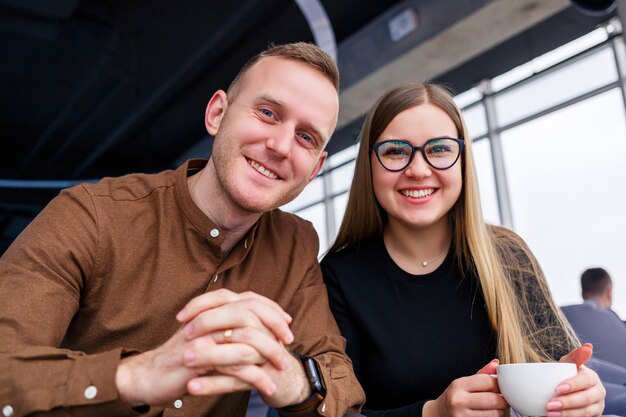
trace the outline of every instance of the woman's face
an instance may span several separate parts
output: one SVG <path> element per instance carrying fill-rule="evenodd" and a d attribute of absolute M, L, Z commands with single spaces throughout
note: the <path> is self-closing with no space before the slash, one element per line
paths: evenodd
<path fill-rule="evenodd" d="M 422 229 L 447 221 L 447 215 L 458 199 L 462 188 L 462 169 L 461 158 L 451 167 L 445 170 L 434 169 L 424 159 L 422 153 L 416 150 L 412 161 L 404 170 L 396 172 L 387 171 L 377 159 L 373 150 L 370 155 L 371 161 L 374 193 L 379 203 L 387 213 L 390 226 L 393 222 L 406 227 Z M 451 118 L 437 106 L 426 103 L 406 110 L 398 114 L 385 129 L 376 142 L 394 139 L 406 140 L 414 146 L 423 146 L 428 139 L 446 137 L 457 138 L 459 134 Z"/>

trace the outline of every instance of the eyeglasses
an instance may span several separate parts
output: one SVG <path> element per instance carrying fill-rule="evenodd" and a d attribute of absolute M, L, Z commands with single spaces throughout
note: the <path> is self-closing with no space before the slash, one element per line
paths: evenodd
<path fill-rule="evenodd" d="M 444 170 L 453 166 L 459 158 L 464 145 L 464 141 L 460 139 L 443 137 L 430 139 L 422 146 L 414 146 L 406 140 L 394 139 L 376 143 L 370 147 L 375 153 L 378 160 L 383 167 L 390 171 L 395 172 L 404 170 L 411 162 L 415 155 L 415 151 L 419 150 L 428 164 L 434 168 L 440 170 Z"/>

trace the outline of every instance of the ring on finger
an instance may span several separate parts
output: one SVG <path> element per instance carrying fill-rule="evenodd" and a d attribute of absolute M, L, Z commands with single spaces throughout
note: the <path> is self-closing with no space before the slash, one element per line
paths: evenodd
<path fill-rule="evenodd" d="M 228 329 L 224 331 L 223 336 L 223 343 L 232 343 L 232 339 L 233 329 Z"/>

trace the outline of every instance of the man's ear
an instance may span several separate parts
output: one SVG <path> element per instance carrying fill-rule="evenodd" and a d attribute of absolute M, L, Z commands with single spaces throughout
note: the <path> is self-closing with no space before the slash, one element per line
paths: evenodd
<path fill-rule="evenodd" d="M 316 166 L 308 180 L 307 183 L 309 183 L 316 178 L 320 171 L 328 155 L 327 151 L 323 151 L 318 160 Z"/>
<path fill-rule="evenodd" d="M 218 90 L 212 96 L 206 108 L 205 115 L 205 126 L 208 132 L 211 136 L 215 136 L 219 129 L 220 124 L 228 106 L 227 94 L 222 90 Z"/>

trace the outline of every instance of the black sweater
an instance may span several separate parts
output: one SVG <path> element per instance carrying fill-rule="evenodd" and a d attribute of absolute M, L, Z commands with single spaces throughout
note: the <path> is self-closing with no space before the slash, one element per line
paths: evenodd
<path fill-rule="evenodd" d="M 363 413 L 369 416 L 421 416 L 423 405 L 428 400 L 437 398 L 454 379 L 474 374 L 496 356 L 496 335 L 489 323 L 482 294 L 476 277 L 472 274 L 464 274 L 459 269 L 451 249 L 442 265 L 434 272 L 423 275 L 412 275 L 399 268 L 389 255 L 380 236 L 328 256 L 321 262 L 331 307 L 342 333 L 347 338 L 347 351 L 353 362 L 355 372 L 365 391 L 367 399 Z"/>

